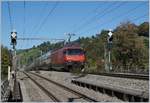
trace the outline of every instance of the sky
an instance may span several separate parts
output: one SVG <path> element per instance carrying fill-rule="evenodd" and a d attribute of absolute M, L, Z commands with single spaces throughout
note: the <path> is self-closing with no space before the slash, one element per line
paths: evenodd
<path fill-rule="evenodd" d="M 114 29 L 118 26 L 123 22 L 129 21 L 138 25 L 149 20 L 149 14 L 148 9 L 149 11 L 148 1 L 92 1 L 85 1 L 87 2 L 79 1 L 73 1 L 75 2 L 67 1 L 41 1 L 43 2 L 37 1 L 4 1 L 1 3 L 2 31 L 2 43 L 3 45 L 8 47 L 9 48 L 13 48 L 10 44 L 10 33 L 14 28 L 17 32 L 17 37 L 20 38 L 34 38 L 63 39 L 67 39 L 67 33 L 73 33 L 76 35 L 71 38 L 71 40 L 75 40 L 80 37 L 89 37 L 96 34 L 101 32 L 102 29 Z M 16 48 L 19 49 L 24 49 L 33 47 L 33 45 L 38 45 L 45 41 L 43 40 L 19 40 L 18 39 Z M 57 41 L 50 41 L 53 42 L 59 42 Z"/>

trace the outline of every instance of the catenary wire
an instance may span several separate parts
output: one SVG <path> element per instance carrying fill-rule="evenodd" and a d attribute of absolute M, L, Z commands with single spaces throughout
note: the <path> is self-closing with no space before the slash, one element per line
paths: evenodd
<path fill-rule="evenodd" d="M 106 8 L 102 13 L 100 12 L 98 15 L 100 15 L 100 17 L 99 18 L 105 16 L 106 14 L 110 13 L 120 7 L 120 6 L 122 6 L 123 3 L 120 3 L 119 5 L 113 7 L 113 8 L 110 8 L 111 7 L 111 5 L 110 6 L 108 6 L 108 8 Z M 78 29 L 74 30 L 74 32 L 76 32 L 77 33 L 77 31 L 80 31 L 82 28 L 85 28 L 88 25 L 92 23 L 93 23 L 94 20 L 95 18 L 94 17 L 89 20 L 90 20 L 84 23 L 83 25 L 79 27 Z M 112 6 L 115 4 L 112 4 Z M 100 15 L 101 13 L 102 15 Z M 113 2 L 116 3 L 116 2 Z M 103 13 L 103 14 L 102 13 Z"/>
<path fill-rule="evenodd" d="M 95 7 L 92 11 L 88 12 L 86 16 L 82 17 L 79 21 L 81 22 L 87 19 L 87 15 L 88 17 L 89 15 L 90 14 L 97 11 L 100 7 L 101 5 L 98 4 L 96 7 L 96 9 Z M 78 26 L 78 23 L 75 24 L 70 27 L 70 29 Z"/>
<path fill-rule="evenodd" d="M 8 10 L 10 23 L 11 30 L 13 30 L 13 26 L 11 13 L 10 4 L 8 0 L 7 2 L 8 6 Z"/>
<path fill-rule="evenodd" d="M 116 16 L 110 19 L 110 20 L 103 23 L 100 25 L 102 26 L 106 25 L 108 23 L 114 22 L 116 18 L 117 19 L 118 19 L 118 16 L 120 19 L 121 16 L 126 17 L 131 13 L 135 11 L 137 9 L 141 7 L 142 7 L 143 3 L 140 3 L 140 4 L 129 10 L 122 14 L 122 13 L 119 15 L 117 15 L 117 18 Z M 95 29 L 99 27 L 98 25 L 95 26 L 86 30 L 86 32 L 91 30 L 94 29 Z M 124 14 L 126 15 L 123 15 Z"/>
<path fill-rule="evenodd" d="M 101 14 L 105 13 L 110 7 L 111 6 L 112 6 L 117 3 L 114 3 L 109 5 L 105 8 L 103 8 L 105 9 L 101 11 L 103 12 L 100 12 L 88 20 L 86 21 L 77 28 L 76 28 L 72 31 L 74 32 L 80 28 L 81 27 L 90 22 L 94 19 Z"/>
<path fill-rule="evenodd" d="M 52 9 L 48 12 L 48 15 L 44 18 L 42 22 L 39 26 L 39 27 L 35 32 L 36 35 L 40 30 L 41 28 L 42 30 L 42 28 L 46 22 L 49 16 L 52 15 L 52 14 L 56 8 L 59 3 L 59 1 L 57 1 L 54 5 Z"/>

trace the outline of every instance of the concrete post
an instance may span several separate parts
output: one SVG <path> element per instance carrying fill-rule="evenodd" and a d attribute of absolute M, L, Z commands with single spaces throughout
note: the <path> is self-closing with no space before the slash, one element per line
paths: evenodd
<path fill-rule="evenodd" d="M 10 66 L 8 66 L 8 82 L 10 79 L 10 74 L 11 76 L 10 71 Z"/>

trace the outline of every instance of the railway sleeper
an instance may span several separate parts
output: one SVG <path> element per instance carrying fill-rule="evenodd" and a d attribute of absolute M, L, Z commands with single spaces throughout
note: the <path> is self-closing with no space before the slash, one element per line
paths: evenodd
<path fill-rule="evenodd" d="M 46 89 L 44 88 L 46 87 L 44 87 L 35 80 L 28 74 L 24 72 L 37 86 L 43 91 L 48 95 L 46 96 L 48 96 L 55 102 L 59 102 L 61 101 L 50 92 Z"/>
<path fill-rule="evenodd" d="M 99 102 L 94 99 L 85 95 L 85 94 L 80 93 L 69 88 L 56 82 L 41 76 L 35 73 L 30 73 L 33 74 L 47 80 L 48 81 L 57 85 L 65 89 L 66 90 L 78 95 L 84 98 L 85 99 L 89 100 L 87 101 L 97 102 Z M 81 86 L 81 83 L 80 82 L 76 82 L 76 84 Z M 26 74 L 26 73 L 25 72 L 25 74 Z M 84 83 L 83 82 L 83 84 L 84 84 Z"/>

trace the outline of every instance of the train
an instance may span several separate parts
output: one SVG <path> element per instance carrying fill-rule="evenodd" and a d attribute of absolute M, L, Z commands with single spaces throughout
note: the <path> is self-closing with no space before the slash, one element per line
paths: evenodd
<path fill-rule="evenodd" d="M 74 69 L 78 68 L 82 70 L 84 68 L 86 60 L 85 52 L 82 47 L 78 44 L 68 44 L 64 46 L 63 47 L 56 50 L 50 51 L 43 55 L 39 57 L 33 62 L 28 66 L 28 70 L 55 70 L 66 71 L 70 71 Z"/>

